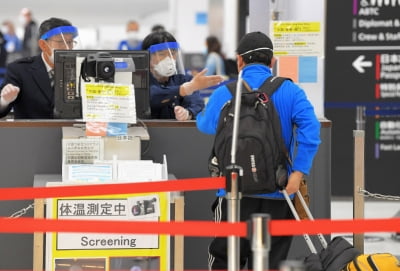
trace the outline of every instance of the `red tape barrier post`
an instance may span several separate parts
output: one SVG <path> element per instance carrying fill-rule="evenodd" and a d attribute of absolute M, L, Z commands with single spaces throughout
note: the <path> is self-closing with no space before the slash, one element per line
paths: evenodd
<path fill-rule="evenodd" d="M 269 233 L 269 226 L 271 219 L 270 214 L 253 214 L 251 218 L 250 226 L 249 224 L 250 237 L 253 255 L 253 271 L 263 271 L 269 269 L 269 255 L 271 240 Z"/>

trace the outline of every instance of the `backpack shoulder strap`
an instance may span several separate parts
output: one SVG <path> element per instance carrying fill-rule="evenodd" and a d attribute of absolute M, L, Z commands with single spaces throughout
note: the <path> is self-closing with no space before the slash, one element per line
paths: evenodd
<path fill-rule="evenodd" d="M 228 89 L 232 95 L 232 97 L 235 97 L 236 93 L 236 90 L 237 80 L 233 80 L 235 81 L 230 82 L 227 84 L 226 85 Z"/>
<path fill-rule="evenodd" d="M 267 97 L 271 97 L 275 90 L 277 90 L 282 83 L 286 80 L 288 80 L 293 81 L 289 78 L 276 76 L 271 76 L 265 80 L 263 84 L 259 87 L 259 91 L 264 92 L 269 96 Z"/>
<path fill-rule="evenodd" d="M 273 76 L 271 76 L 265 80 L 258 90 L 262 92 L 265 92 L 269 97 L 273 94 L 275 90 L 277 90 L 282 83 L 286 80 L 288 80 L 293 81 L 289 78 L 285 77 Z M 236 92 L 237 79 L 227 84 L 226 85 L 228 89 L 231 93 L 233 97 L 235 96 Z"/>

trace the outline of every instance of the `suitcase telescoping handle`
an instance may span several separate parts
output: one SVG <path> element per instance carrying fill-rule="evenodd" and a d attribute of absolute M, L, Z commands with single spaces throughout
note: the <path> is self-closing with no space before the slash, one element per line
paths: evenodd
<path fill-rule="evenodd" d="M 297 221 L 300 221 L 300 218 L 286 190 L 287 189 L 283 189 L 282 192 L 283 193 L 288 204 L 291 210 L 293 215 Z M 311 252 L 312 253 L 316 254 L 317 252 L 317 251 L 314 245 L 311 240 L 310 236 L 307 234 L 303 234 L 303 236 Z"/>
<path fill-rule="evenodd" d="M 297 221 L 301 220 L 294 206 L 294 205 L 287 192 L 286 189 L 282 189 L 282 192 L 291 210 L 293 215 Z M 307 215 L 310 220 L 314 220 L 314 218 L 311 213 L 311 212 L 304 199 L 300 191 L 297 191 L 296 196 L 298 196 L 303 207 L 306 212 Z M 314 245 L 311 240 L 310 236 L 307 234 L 303 234 L 303 236 L 312 254 L 313 253 L 317 253 L 317 251 Z M 324 237 L 320 232 L 319 234 L 317 234 L 319 240 L 323 248 L 327 248 L 327 243 L 325 238 Z"/>
<path fill-rule="evenodd" d="M 313 221 L 314 219 L 314 218 L 309 208 L 302 195 L 300 191 L 296 191 L 298 192 L 296 194 L 300 201 L 309 219 Z M 322 234 L 320 233 L 318 233 L 317 236 L 320 241 L 321 244 L 323 248 L 326 248 L 328 245 L 326 240 Z"/>

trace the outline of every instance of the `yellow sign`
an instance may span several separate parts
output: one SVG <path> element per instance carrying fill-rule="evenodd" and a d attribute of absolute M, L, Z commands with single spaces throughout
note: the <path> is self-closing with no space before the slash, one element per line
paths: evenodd
<path fill-rule="evenodd" d="M 60 233 L 47 233 L 46 238 L 46 270 L 102 270 L 106 271 L 119 270 L 169 270 L 169 236 L 164 235 L 132 234 L 73 233 Z M 119 195 L 88 197 L 58 198 L 48 200 L 47 218 L 59 219 L 107 220 L 118 221 L 169 221 L 169 193 L 154 193 Z"/>
<path fill-rule="evenodd" d="M 320 22 L 274 21 L 271 25 L 271 37 L 274 47 L 274 55 L 279 56 L 323 56 L 324 51 L 322 27 Z"/>
<path fill-rule="evenodd" d="M 93 121 L 102 122 L 132 123 L 136 123 L 136 108 L 134 87 L 132 84 L 128 85 L 109 83 L 82 83 L 82 112 L 83 120 L 87 122 Z"/>
<path fill-rule="evenodd" d="M 273 25 L 273 30 L 275 34 L 298 33 L 315 32 L 319 32 L 321 31 L 320 26 L 320 22 L 285 22 L 276 21 Z"/>

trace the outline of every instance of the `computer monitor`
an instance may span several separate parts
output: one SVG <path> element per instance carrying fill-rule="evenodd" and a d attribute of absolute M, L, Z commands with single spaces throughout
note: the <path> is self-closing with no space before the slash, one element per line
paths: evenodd
<path fill-rule="evenodd" d="M 81 68 L 82 64 L 88 56 L 98 55 L 97 54 L 109 56 L 115 59 L 122 59 L 133 60 L 133 68 L 128 73 L 124 72 L 124 83 L 133 83 L 135 91 L 136 113 L 137 119 L 148 119 L 151 115 L 150 111 L 149 92 L 149 51 L 101 50 L 55 50 L 54 54 L 55 70 L 55 82 L 54 86 L 55 94 L 55 107 L 54 114 L 55 118 L 68 119 L 82 119 L 82 102 L 80 93 L 81 83 L 83 79 L 81 75 Z M 116 66 L 115 83 L 119 83 L 119 76 L 117 80 L 118 70 Z"/>

